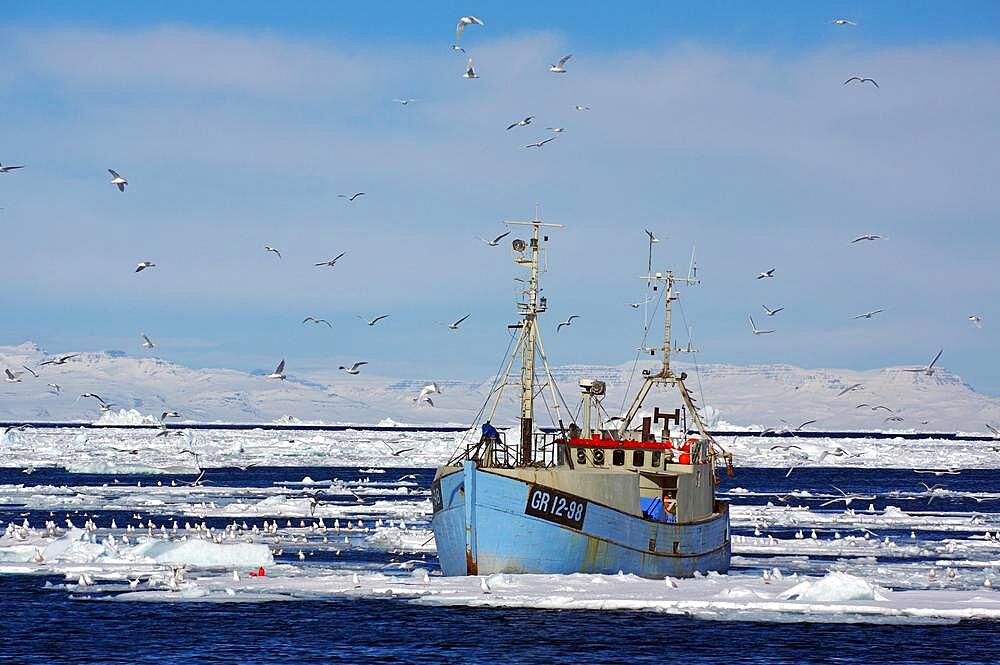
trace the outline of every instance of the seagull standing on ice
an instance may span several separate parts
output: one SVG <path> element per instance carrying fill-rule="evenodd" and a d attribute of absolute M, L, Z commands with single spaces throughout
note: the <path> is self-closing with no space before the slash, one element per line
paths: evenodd
<path fill-rule="evenodd" d="M 478 73 L 474 70 L 473 59 L 469 57 L 466 71 L 463 75 L 464 78 L 469 79 L 476 79 L 480 77 Z"/>
<path fill-rule="evenodd" d="M 284 371 L 285 365 L 285 361 L 286 360 L 282 359 L 273 372 L 264 378 L 273 379 L 285 380 L 286 378 Z"/>
<path fill-rule="evenodd" d="M 872 83 L 876 88 L 880 88 L 878 84 L 874 79 L 867 77 L 853 76 L 844 82 L 845 86 L 853 81 L 857 81 L 860 85 L 866 82 Z"/>
<path fill-rule="evenodd" d="M 572 322 L 575 318 L 580 318 L 580 315 L 570 315 L 567 320 L 562 322 L 557 325 L 557 332 L 559 332 L 563 326 L 571 326 Z"/>
<path fill-rule="evenodd" d="M 149 261 L 144 261 L 139 263 L 138 262 L 135 272 L 137 273 L 142 271 L 148 268 L 154 267 L 157 265 Z"/>
<path fill-rule="evenodd" d="M 265 245 L 264 249 L 268 252 L 272 252 L 278 256 L 278 258 L 282 258 L 281 254 L 279 250 L 270 246 Z"/>
<path fill-rule="evenodd" d="M 153 342 L 145 333 L 141 333 L 141 336 L 143 339 L 142 345 L 144 348 L 151 349 L 155 348 L 155 344 Z"/>
<path fill-rule="evenodd" d="M 775 330 L 761 330 L 757 328 L 753 319 L 751 315 L 748 315 L 748 317 L 752 332 L 754 335 L 758 335 L 767 334 L 775 332 Z"/>
<path fill-rule="evenodd" d="M 560 59 L 557 64 L 551 64 L 548 69 L 551 73 L 566 73 L 565 64 L 572 56 L 572 54 L 568 54 Z"/>
<path fill-rule="evenodd" d="M 121 192 L 124 192 L 128 181 L 113 169 L 108 169 L 109 173 L 114 177 L 110 182 L 118 187 Z"/>
<path fill-rule="evenodd" d="M 511 231 L 508 231 L 500 235 L 499 235 L 492 240 L 488 240 L 480 237 L 480 240 L 489 246 L 494 247 L 499 245 L 499 241 L 511 233 Z"/>
<path fill-rule="evenodd" d="M 339 366 L 338 370 L 339 369 L 344 371 L 349 374 L 354 375 L 358 375 L 360 372 L 360 367 L 369 363 L 366 361 L 360 361 L 356 362 L 349 368 L 345 366 Z"/>
<path fill-rule="evenodd" d="M 466 26 L 472 25 L 485 26 L 484 22 L 476 16 L 468 16 L 461 16 L 456 27 L 456 41 L 460 40 Z"/>
<path fill-rule="evenodd" d="M 765 271 L 758 274 L 756 279 L 774 278 L 775 267 Z"/>

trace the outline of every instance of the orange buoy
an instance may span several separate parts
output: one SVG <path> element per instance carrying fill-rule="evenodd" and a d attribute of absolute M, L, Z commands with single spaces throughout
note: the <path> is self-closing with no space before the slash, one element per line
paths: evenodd
<path fill-rule="evenodd" d="M 679 457 L 679 464 L 691 464 L 691 456 L 689 452 L 682 452 Z M 685 443 L 685 448 L 687 445 Z"/>

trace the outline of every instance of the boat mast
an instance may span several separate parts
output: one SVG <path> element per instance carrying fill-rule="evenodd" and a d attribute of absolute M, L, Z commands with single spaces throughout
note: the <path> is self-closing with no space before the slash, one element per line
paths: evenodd
<path fill-rule="evenodd" d="M 509 225 L 532 226 L 532 234 L 528 246 L 523 240 L 515 239 L 512 243 L 515 262 L 530 269 L 530 277 L 526 293 L 528 300 L 517 302 L 518 312 L 522 319 L 521 340 L 521 397 L 520 428 L 521 442 L 519 462 L 522 466 L 533 463 L 533 403 L 535 395 L 535 356 L 538 343 L 537 315 L 546 309 L 545 298 L 539 299 L 539 289 L 538 285 L 540 248 L 540 227 L 563 228 L 560 224 L 544 223 L 538 220 L 537 207 L 534 219 L 529 221 L 504 221 Z"/>

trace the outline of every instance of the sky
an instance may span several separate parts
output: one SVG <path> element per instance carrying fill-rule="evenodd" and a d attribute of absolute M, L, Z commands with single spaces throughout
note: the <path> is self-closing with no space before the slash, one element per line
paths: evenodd
<path fill-rule="evenodd" d="M 503 220 L 541 218 L 566 227 L 551 233 L 543 286 L 549 305 L 541 327 L 551 362 L 617 364 L 631 360 L 642 337 L 643 312 L 625 305 L 645 298 L 646 228 L 656 231 L 655 265 L 686 273 L 694 247 L 702 284 L 682 291 L 678 311 L 681 344 L 691 335 L 700 363 L 773 364 L 859 369 L 925 364 L 943 347 L 940 365 L 959 374 L 979 391 L 1000 396 L 998 229 L 1000 153 L 1000 4 L 989 2 L 575 3 L 572 8 L 534 3 L 273 3 L 245 1 L 132 6 L 5 2 L 0 25 L 0 163 L 27 165 L 1 177 L 0 344 L 34 341 L 52 353 L 120 349 L 140 356 L 143 331 L 158 344 L 153 354 L 188 366 L 270 370 L 283 357 L 289 374 L 367 360 L 369 373 L 391 377 L 480 378 L 494 371 L 507 345 L 517 292 L 508 236 L 497 248 L 480 242 L 504 232 Z M 481 78 L 463 80 L 467 56 L 450 49 L 459 15 L 483 18 L 460 38 Z M 552 135 L 546 127 L 567 128 L 541 150 L 523 146 Z M 551 74 L 546 67 L 569 52 L 568 74 Z M 109 167 L 130 180 L 125 194 L 110 184 Z M 880 86 L 842 84 L 854 74 L 874 78 Z M 775 334 L 752 336 L 746 315 Z M 331 320 L 333 328 L 300 323 L 307 315 Z M 346 252 L 334 269 L 312 265 Z M 533 124 L 507 131 L 507 125 L 531 114 Z M 881 241 L 850 243 L 861 234 L 883 235 Z M 572 313 L 581 316 L 557 334 L 556 325 Z M 135 264 L 146 259 L 158 266 L 136 275 Z M 443 325 L 470 313 L 457 332 Z M 367 192 L 350 204 L 337 195 Z M 363 319 L 391 314 L 373 328 Z M 871 320 L 851 317 L 881 307 Z M 761 305 L 785 310 L 767 318 Z M 773 266 L 774 279 L 754 279 Z M 843 16 L 857 26 L 832 25 Z"/>

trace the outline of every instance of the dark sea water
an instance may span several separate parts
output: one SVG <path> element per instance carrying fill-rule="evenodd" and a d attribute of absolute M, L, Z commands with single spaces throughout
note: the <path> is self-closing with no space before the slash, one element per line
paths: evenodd
<path fill-rule="evenodd" d="M 858 663 L 1000 663 L 1000 624 L 983 622 L 942 625 L 887 626 L 835 623 L 769 623 L 705 621 L 653 613 L 426 607 L 395 600 L 342 599 L 259 603 L 123 603 L 77 598 L 63 590 L 45 589 L 46 582 L 61 583 L 63 578 L 11 575 L 2 577 L 0 663 L 580 663 Z M 782 493 L 799 488 L 828 493 L 832 483 L 848 492 L 878 492 L 877 506 L 906 504 L 885 496 L 893 490 L 920 491 L 920 480 L 965 492 L 1000 492 L 995 471 L 963 471 L 962 475 L 930 479 L 907 470 L 799 469 L 785 479 L 785 469 L 740 469 L 736 478 L 725 483 L 723 490 L 739 487 L 754 492 Z M 216 484 L 253 488 L 301 478 L 358 478 L 358 469 L 253 468 L 246 472 L 216 469 L 208 474 Z M 57 485 L 93 485 L 113 482 L 112 477 L 40 469 L 27 477 L 16 469 L 0 469 L 0 484 Z M 1000 512 L 998 504 L 958 498 L 934 500 L 934 510 Z M 24 509 L 0 505 L 0 520 L 21 520 Z M 421 487 L 430 486 L 431 470 L 399 470 L 399 475 L 414 472 Z M 764 503 L 768 497 L 733 495 L 734 503 Z M 149 477 L 117 477 L 122 484 L 149 483 Z"/>

